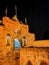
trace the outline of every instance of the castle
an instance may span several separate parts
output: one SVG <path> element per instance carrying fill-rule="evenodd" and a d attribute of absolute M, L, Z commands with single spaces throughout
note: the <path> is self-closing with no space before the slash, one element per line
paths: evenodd
<path fill-rule="evenodd" d="M 2 18 L 4 19 L 0 20 L 0 25 L 1 23 L 0 28 L 0 65 L 49 65 L 49 40 L 39 40 L 35 41 L 35 34 L 30 33 L 29 30 L 29 26 L 24 24 L 20 21 L 19 23 L 19 21 L 16 16 L 16 15 L 11 19 L 8 17 L 6 16 Z"/>

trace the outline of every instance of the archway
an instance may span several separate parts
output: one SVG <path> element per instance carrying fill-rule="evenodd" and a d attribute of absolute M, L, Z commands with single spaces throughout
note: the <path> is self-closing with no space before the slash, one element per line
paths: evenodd
<path fill-rule="evenodd" d="M 29 59 L 26 65 L 32 65 L 32 63 Z"/>
<path fill-rule="evenodd" d="M 47 63 L 43 61 L 39 63 L 41 64 L 39 65 L 47 65 Z"/>

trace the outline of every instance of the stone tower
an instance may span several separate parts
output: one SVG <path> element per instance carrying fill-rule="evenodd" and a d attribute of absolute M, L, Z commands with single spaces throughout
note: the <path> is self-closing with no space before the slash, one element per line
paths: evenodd
<path fill-rule="evenodd" d="M 29 32 L 29 26 L 22 23 L 19 23 L 21 22 L 17 19 L 16 15 L 11 19 L 8 17 L 7 16 L 2 18 L 2 20 L 0 20 L 0 65 L 49 65 L 49 40 L 39 40 L 35 41 L 35 36 L 34 32 L 33 34 Z M 1 24 L 2 22 L 2 26 Z"/>

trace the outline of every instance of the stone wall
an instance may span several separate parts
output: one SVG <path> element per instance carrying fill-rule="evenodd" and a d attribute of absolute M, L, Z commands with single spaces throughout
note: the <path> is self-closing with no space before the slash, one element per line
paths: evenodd
<path fill-rule="evenodd" d="M 44 62 L 48 64 L 46 65 L 49 65 L 49 52 L 46 51 L 49 51 L 49 48 L 22 48 L 20 52 L 20 65 L 27 65 L 28 60 L 29 61 L 33 64 L 31 65 L 40 65 L 40 63 Z"/>

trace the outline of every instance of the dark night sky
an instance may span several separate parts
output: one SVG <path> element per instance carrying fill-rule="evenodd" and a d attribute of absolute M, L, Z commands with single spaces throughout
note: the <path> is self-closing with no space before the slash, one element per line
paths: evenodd
<path fill-rule="evenodd" d="M 24 1 L 26 0 L 21 1 L 17 0 L 9 1 L 11 0 L 4 0 L 0 1 L 0 19 L 4 16 L 5 16 L 4 10 L 5 12 L 6 6 L 8 9 L 8 16 L 11 17 L 15 14 L 15 8 L 14 10 L 15 4 L 17 5 L 17 9 L 18 19 L 23 21 L 24 24 L 24 18 L 26 17 L 28 21 L 28 23 L 30 30 L 28 30 L 32 33 L 35 33 L 36 35 L 36 39 L 44 39 L 45 38 L 44 35 L 48 36 L 49 36 L 48 33 L 49 35 L 49 30 L 48 32 L 49 26 L 49 0 L 34 0 L 30 1 L 32 0 L 26 1 L 28 0 Z M 46 34 L 44 34 L 44 33 L 45 33 Z"/>

